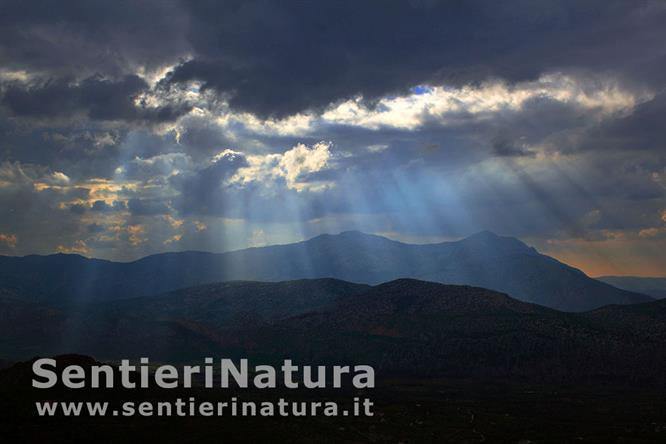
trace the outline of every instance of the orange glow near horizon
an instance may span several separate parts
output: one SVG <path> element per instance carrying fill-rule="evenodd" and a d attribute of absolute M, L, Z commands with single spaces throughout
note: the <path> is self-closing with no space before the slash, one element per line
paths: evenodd
<path fill-rule="evenodd" d="M 635 239 L 631 241 L 624 240 L 589 241 L 581 240 L 569 240 L 554 242 L 550 241 L 538 248 L 541 253 L 551 256 L 564 263 L 579 269 L 591 277 L 612 276 L 666 277 L 666 256 L 662 253 L 666 247 L 666 240 L 655 240 L 648 242 Z"/>

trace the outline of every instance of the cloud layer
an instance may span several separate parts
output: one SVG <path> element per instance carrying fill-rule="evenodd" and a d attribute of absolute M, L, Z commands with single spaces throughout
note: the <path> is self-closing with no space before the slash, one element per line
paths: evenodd
<path fill-rule="evenodd" d="M 483 2 L 421 1 L 407 2 L 81 2 L 25 2 L 0 1 L 0 254 L 68 252 L 126 260 L 165 250 L 202 249 L 215 251 L 296 240 L 323 232 L 359 229 L 417 242 L 444 240 L 485 228 L 525 238 L 538 247 L 594 274 L 666 274 L 666 219 L 666 133 L 662 122 L 666 104 L 666 56 L 666 8 L 661 1 Z"/>

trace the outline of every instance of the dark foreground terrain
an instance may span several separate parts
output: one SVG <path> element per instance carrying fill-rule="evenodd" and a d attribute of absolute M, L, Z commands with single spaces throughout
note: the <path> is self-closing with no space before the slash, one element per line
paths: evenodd
<path fill-rule="evenodd" d="M 459 443 L 666 442 L 666 300 L 630 305 L 612 305 L 583 313 L 567 313 L 513 299 L 505 294 L 481 288 L 401 279 L 372 287 L 331 279 L 272 282 L 230 282 L 199 286 L 150 297 L 121 300 L 74 308 L 55 308 L 19 299 L 10 293 L 0 296 L 0 365 L 0 426 L 3 442 L 311 442 L 440 442 Z M 268 390 L 176 389 L 98 390 L 31 389 L 31 358 L 72 352 L 93 356 L 104 363 L 147 356 L 151 363 L 201 364 L 203 357 L 248 358 L 255 363 L 276 365 L 289 358 L 299 365 L 371 364 L 377 371 L 377 388 L 359 393 L 349 385 L 340 390 Z M 162 401 L 193 397 L 198 401 L 227 401 L 235 395 L 239 400 L 276 401 L 280 398 L 290 400 L 335 401 L 347 407 L 354 397 L 368 397 L 376 404 L 374 417 L 137 417 L 37 417 L 34 401 L 108 401 L 117 407 L 125 401 Z M 69 356 L 84 366 L 94 363 L 92 358 Z"/>
<path fill-rule="evenodd" d="M 612 382 L 652 384 L 666 387 L 666 301 L 609 306 L 585 313 L 565 313 L 516 300 L 506 295 L 486 289 L 402 279 L 372 287 L 328 279 L 274 283 L 236 282 L 199 286 L 149 298 L 135 298 L 73 310 L 56 309 L 0 296 L 0 357 L 17 362 L 39 356 L 78 353 L 109 361 L 147 357 L 153 362 L 186 363 L 206 357 L 255 358 L 269 364 L 289 358 L 302 364 L 369 364 L 381 371 L 426 377 L 487 378 L 556 383 L 589 383 Z"/>
<path fill-rule="evenodd" d="M 656 392 L 649 387 L 628 387 L 604 385 L 552 385 L 459 379 L 430 379 L 400 378 L 377 375 L 378 388 L 360 392 L 354 389 L 330 390 L 295 390 L 277 389 L 268 391 L 228 389 L 120 390 L 75 391 L 58 388 L 38 391 L 30 388 L 29 367 L 23 366 L 17 374 L 16 367 L 0 371 L 0 425 L 4 442 L 86 442 L 90 443 L 117 442 L 307 442 L 393 442 L 416 443 L 438 442 L 453 443 L 556 443 L 579 442 L 588 443 L 665 442 L 666 435 L 666 392 Z M 107 400 L 115 405 L 130 400 L 164 401 L 169 399 L 194 397 L 199 401 L 224 401 L 233 396 L 246 400 L 270 400 L 282 397 L 292 400 L 334 400 L 348 406 L 354 396 L 370 397 L 375 403 L 374 417 L 237 418 L 231 417 L 157 418 L 70 417 L 38 418 L 34 410 L 34 400 Z"/>

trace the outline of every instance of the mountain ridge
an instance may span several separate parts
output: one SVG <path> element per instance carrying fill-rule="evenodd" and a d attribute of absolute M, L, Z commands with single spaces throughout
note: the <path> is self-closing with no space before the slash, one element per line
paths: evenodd
<path fill-rule="evenodd" d="M 628 276 L 601 276 L 596 278 L 596 279 L 622 289 L 642 293 L 650 296 L 656 299 L 662 299 L 666 298 L 666 277 L 650 277 Z"/>
<path fill-rule="evenodd" d="M 453 284 L 478 286 L 504 292 L 518 299 L 566 311 L 583 311 L 614 303 L 634 303 L 652 300 L 647 296 L 619 289 L 588 277 L 581 271 L 540 253 L 516 238 L 499 236 L 487 230 L 457 241 L 429 244 L 409 244 L 356 231 L 348 231 L 336 235 L 324 234 L 297 243 L 266 246 L 220 253 L 194 252 L 171 252 L 148 256 L 132 262 L 118 262 L 90 259 L 77 255 L 64 255 L 13 257 L 0 257 L 0 288 L 7 288 L 40 302 L 82 305 L 101 300 L 148 296 L 201 284 L 232 280 L 277 281 L 329 277 L 351 282 L 374 285 L 399 278 L 411 278 Z"/>
<path fill-rule="evenodd" d="M 400 241 L 384 236 L 371 233 L 367 233 L 357 230 L 345 230 L 336 234 L 328 233 L 322 233 L 307 239 L 288 243 L 273 244 L 243 248 L 219 252 L 214 252 L 202 250 L 192 250 L 168 251 L 146 255 L 139 258 L 128 261 L 118 261 L 109 259 L 90 257 L 77 253 L 66 253 L 60 252 L 45 254 L 12 255 L 0 254 L 0 258 L 14 258 L 19 259 L 38 258 L 61 257 L 79 258 L 87 260 L 98 261 L 107 263 L 126 264 L 132 264 L 152 257 L 173 255 L 190 254 L 213 255 L 222 255 L 251 250 L 256 250 L 273 247 L 280 247 L 306 243 L 320 239 L 340 238 L 354 236 L 364 238 L 373 238 L 395 244 L 406 246 L 439 246 L 439 245 L 460 243 L 465 241 L 479 239 L 483 238 L 488 239 L 505 239 L 516 241 L 524 246 L 525 248 L 536 252 L 534 248 L 528 246 L 517 238 L 509 236 L 501 236 L 489 230 L 483 230 L 472 234 L 458 240 L 427 243 L 411 243 Z"/>

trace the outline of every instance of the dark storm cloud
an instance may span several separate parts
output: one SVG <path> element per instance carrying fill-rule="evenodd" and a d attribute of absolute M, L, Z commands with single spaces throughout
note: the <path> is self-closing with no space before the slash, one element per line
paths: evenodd
<path fill-rule="evenodd" d="M 88 232 L 88 233 L 95 234 L 101 233 L 105 231 L 105 228 L 101 225 L 99 224 L 94 223 L 86 225 L 86 228 Z"/>
<path fill-rule="evenodd" d="M 213 121 L 202 117 L 187 116 L 180 121 L 181 127 L 179 140 L 179 144 L 187 148 L 194 155 L 200 154 L 208 156 L 212 153 L 217 152 L 222 148 L 235 146 L 238 142 L 231 139 L 228 134 Z"/>
<path fill-rule="evenodd" d="M 502 138 L 496 138 L 493 142 L 492 146 L 495 154 L 501 157 L 533 157 L 537 154 L 535 152 L 520 146 L 509 140 Z"/>
<path fill-rule="evenodd" d="M 79 219 L 80 213 L 73 211 L 63 210 L 60 205 L 73 199 L 86 198 L 89 191 L 77 188 L 63 190 L 55 189 L 46 189 L 42 191 L 37 191 L 34 186 L 34 181 L 40 179 L 46 172 L 43 167 L 37 167 L 15 163 L 0 162 L 0 182 L 5 181 L 10 182 L 5 186 L 0 186 L 0 205 L 2 217 L 0 217 L 0 233 L 15 233 L 18 239 L 16 249 L 9 253 L 14 254 L 46 253 L 55 251 L 60 242 L 74 242 L 82 228 Z"/>
<path fill-rule="evenodd" d="M 106 202 L 101 200 L 96 200 L 98 201 L 94 201 L 90 208 L 91 211 L 96 212 L 100 212 L 107 213 L 111 212 L 122 211 L 126 209 L 124 202 L 118 201 L 113 201 L 110 205 Z"/>
<path fill-rule="evenodd" d="M 628 115 L 621 118 L 605 122 L 589 134 L 587 138 L 580 144 L 579 148 L 586 149 L 606 150 L 608 149 L 634 151 L 653 151 L 662 161 L 662 166 L 666 160 L 666 125 L 664 125 L 664 116 L 666 116 L 666 92 L 661 92 L 652 99 L 639 105 Z"/>
<path fill-rule="evenodd" d="M 182 214 L 201 214 L 224 215 L 226 206 L 230 200 L 234 200 L 233 187 L 222 188 L 225 180 L 229 178 L 240 168 L 248 165 L 245 156 L 240 153 L 228 151 L 221 154 L 208 165 L 196 171 L 187 174 L 172 176 L 171 183 L 174 188 L 180 191 L 181 196 L 176 206 Z"/>
<path fill-rule="evenodd" d="M 14 109 L 30 114 L 55 112 L 55 100 L 62 101 L 65 112 L 76 107 L 68 93 L 84 94 L 67 88 L 66 79 L 83 80 L 98 75 L 115 80 L 97 86 L 101 89 L 98 107 L 83 99 L 92 118 L 130 118 L 133 113 L 121 103 L 111 101 L 109 111 L 103 110 L 111 99 L 103 93 L 114 85 L 121 91 L 147 89 L 136 80 L 125 76 L 134 75 L 140 67 L 150 69 L 172 64 L 178 64 L 161 84 L 179 84 L 192 80 L 202 80 L 204 89 L 213 90 L 229 100 L 230 107 L 264 116 L 285 116 L 304 110 L 321 109 L 334 102 L 360 94 L 370 103 L 388 94 L 404 93 L 417 84 L 463 85 L 495 77 L 513 82 L 531 79 L 551 70 L 590 70 L 614 72 L 630 82 L 666 85 L 665 76 L 654 76 L 666 66 L 660 43 L 666 40 L 665 7 L 658 1 L 518 1 L 514 2 L 452 1 L 344 1 L 324 2 L 206 1 L 188 2 L 157 1 L 137 2 L 76 1 L 0 2 L 0 60 L 5 69 L 26 70 L 54 80 L 32 99 L 13 89 L 8 100 Z M 167 108 L 144 118 L 165 121 L 179 115 L 180 110 Z M 34 109 L 37 96 L 47 100 L 41 111 Z"/>
<path fill-rule="evenodd" d="M 84 214 L 87 210 L 87 206 L 82 204 L 73 204 L 69 206 L 70 213 L 71 212 L 75 214 L 80 215 Z"/>
<path fill-rule="evenodd" d="M 136 158 L 126 163 L 123 167 L 122 175 L 124 179 L 137 180 L 149 180 L 152 178 L 165 177 L 176 171 L 189 171 L 192 167 L 192 161 L 189 156 L 183 153 L 166 153 L 156 155 L 146 159 Z"/>
<path fill-rule="evenodd" d="M 176 1 L 162 0 L 129 1 L 81 0 L 68 1 L 48 0 L 27 1 L 17 0 L 1 0 L 0 5 L 0 59 L 3 68 L 42 73 L 55 77 L 89 77 L 97 73 L 117 77 L 130 73 L 139 66 L 154 67 L 177 60 L 180 55 L 187 52 L 187 44 L 183 34 L 187 25 L 187 17 L 178 7 Z"/>
<path fill-rule="evenodd" d="M 8 107 L 14 115 L 22 117 L 45 118 L 51 117 L 59 119 L 78 116 L 86 117 L 93 120 L 120 121 L 158 122 L 173 121 L 191 109 L 186 105 L 150 108 L 141 103 L 137 106 L 135 102 L 139 94 L 148 88 L 147 83 L 136 75 L 128 75 L 116 81 L 105 79 L 99 76 L 91 77 L 74 84 L 71 80 L 54 80 L 35 85 L 24 85 L 16 83 L 7 87 L 2 97 L 2 104 Z"/>
<path fill-rule="evenodd" d="M 128 201 L 127 206 L 132 214 L 138 216 L 144 216 L 168 214 L 171 212 L 168 203 L 165 199 L 143 199 L 133 198 Z"/>
<path fill-rule="evenodd" d="M 411 87 L 422 83 L 460 85 L 495 77 L 516 81 L 532 79 L 549 70 L 585 69 L 614 71 L 622 75 L 640 77 L 655 70 L 654 64 L 665 67 L 660 43 L 666 40 L 665 7 L 657 2 L 572 1 L 558 2 L 525 1 L 515 2 L 446 1 L 400 2 L 396 1 L 276 2 L 249 1 L 229 2 L 202 1 L 185 4 L 195 25 L 189 28 L 188 38 L 194 50 L 194 58 L 176 68 L 169 77 L 170 83 L 197 80 L 227 96 L 232 107 L 264 116 L 284 116 L 308 109 L 318 109 L 338 100 L 361 94 L 368 102 L 391 93 L 405 92 Z"/>

